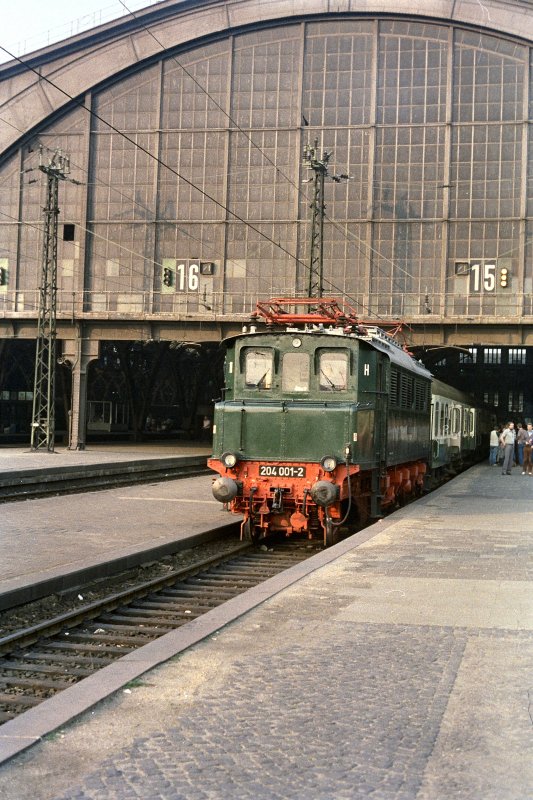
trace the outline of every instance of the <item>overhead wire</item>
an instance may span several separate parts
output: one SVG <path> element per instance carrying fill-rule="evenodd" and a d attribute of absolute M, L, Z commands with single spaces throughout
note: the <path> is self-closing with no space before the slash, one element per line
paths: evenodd
<path fill-rule="evenodd" d="M 197 191 L 208 200 L 265 239 L 275 246 L 292 259 L 303 266 L 306 266 L 298 258 L 279 243 L 265 234 L 253 225 L 195 184 L 180 172 L 164 162 L 141 144 L 135 141 L 128 135 L 106 120 L 93 110 L 88 108 L 79 100 L 71 95 L 65 90 L 52 81 L 46 76 L 38 73 L 36 69 L 11 53 L 4 47 L 0 45 L 0 47 L 12 57 L 38 76 L 40 80 L 45 82 L 59 91 L 76 105 L 89 113 L 112 130 L 161 166 L 169 171 L 186 184 Z"/>
<path fill-rule="evenodd" d="M 310 271 L 310 267 L 299 258 L 263 232 L 212 197 L 191 181 L 168 165 L 126 134 L 101 117 L 94 110 L 89 109 L 48 78 L 44 78 L 48 83 L 60 91 L 80 107 L 102 122 L 115 132 L 122 136 L 128 141 L 154 159 L 162 166 L 172 172 L 179 178 L 202 194 L 208 199 L 214 202 L 238 220 L 275 246 L 291 258 L 306 271 Z M 299 195 L 303 195 L 302 190 L 287 177 L 268 156 L 218 103 L 196 79 L 174 56 L 174 61 L 222 112 L 265 158 L 277 171 L 283 177 L 296 189 Z M 328 278 L 323 278 L 323 282 L 336 292 L 357 305 L 365 308 L 363 304 L 358 301 Z M 3 50 L 30 70 L 39 75 L 32 67 L 0 45 Z M 152 35 L 164 52 L 164 47 L 150 30 L 144 26 L 145 30 Z M 122 3 L 125 8 L 135 18 L 134 14 Z M 258 275 L 251 276 L 261 280 L 262 276 Z M 337 229 L 342 229 L 336 224 Z M 370 309 L 364 309 L 372 313 Z M 333 221 L 326 217 L 331 223 Z"/>
<path fill-rule="evenodd" d="M 212 197 L 191 181 L 157 157 L 133 139 L 78 101 L 49 79 L 45 79 L 53 86 L 58 89 L 66 96 L 135 146 L 157 161 L 193 188 L 234 216 L 238 220 L 249 227 L 261 236 L 279 248 L 305 270 L 310 271 L 310 267 L 304 262 L 266 234 Z M 205 88 L 175 56 L 171 56 L 172 60 L 178 65 L 193 82 L 248 140 L 289 184 L 293 186 L 300 196 L 304 196 L 300 187 L 284 174 L 270 158 L 220 105 Z M 330 222 L 348 239 L 348 232 L 352 239 L 359 243 L 400 271 L 412 278 L 412 275 L 350 231 L 342 229 L 340 225 L 325 215 L 325 219 Z M 366 307 L 331 280 L 323 277 L 323 284 L 329 285 L 334 291 L 362 308 Z M 142 23 L 144 28 L 164 51 L 164 46 L 147 26 Z M 1 48 L 10 55 L 31 70 L 37 72 L 19 58 L 10 53 L 5 47 Z M 136 19 L 135 15 L 122 0 L 119 0 L 125 9 Z M 367 257 L 359 245 L 359 250 L 363 256 Z M 391 275 L 391 279 L 394 285 L 395 278 Z M 377 264 L 378 270 L 382 272 L 381 267 Z M 260 281 L 262 276 L 255 275 Z M 370 309 L 364 309 L 372 313 Z"/>
<path fill-rule="evenodd" d="M 80 225 L 80 229 L 84 231 L 91 236 L 111 245 L 120 250 L 128 253 L 141 259 L 146 259 L 145 255 L 132 250 L 124 245 L 120 243 L 98 234 L 93 230 Z M 117 192 L 120 196 L 152 214 L 152 210 L 134 198 L 126 195 L 116 187 L 103 181 L 96 181 L 93 185 L 97 185 L 100 183 L 105 187 Z M 204 240 L 197 239 L 188 231 L 182 228 L 179 223 L 172 222 L 178 231 L 200 244 L 205 248 L 206 246 Z M 144 278 L 146 277 L 146 271 L 142 270 L 129 269 L 131 273 L 136 274 Z M 40 225 L 22 221 L 22 224 L 41 230 Z M 114 280 L 114 276 L 106 276 L 107 283 L 111 285 L 120 281 Z M 70 161 L 71 166 L 76 166 L 85 173 L 88 170 L 72 161 Z M 262 276 L 254 272 L 249 271 L 249 275 L 256 278 L 261 281 Z M 342 294 L 347 298 L 347 294 L 331 283 L 331 287 Z M 20 221 L 1 211 L 0 213 L 18 223 Z M 42 144 L 43 149 L 51 153 L 56 151 Z M 120 263 L 114 259 L 105 259 L 110 263 L 114 263 L 120 266 Z M 221 256 L 214 249 L 210 249 L 206 250 L 212 253 L 216 256 Z M 93 253 L 97 256 L 103 256 L 103 253 L 93 250 Z M 154 260 L 155 265 L 163 268 L 163 264 Z M 104 220 L 99 224 L 109 224 L 110 220 Z M 229 264 L 233 263 L 235 259 L 226 259 Z M 25 172 L 31 171 L 26 168 Z M 326 284 L 331 282 L 325 280 Z M 20 129 L 17 128 L 21 133 Z"/>
<path fill-rule="evenodd" d="M 146 260 L 146 255 L 131 249 L 117 241 L 101 235 L 94 230 L 78 223 L 80 229 L 90 236 L 103 242 L 121 251 L 125 252 L 142 260 Z M 203 247 L 203 251 L 215 258 L 221 258 L 221 254 L 202 239 L 194 236 L 177 222 L 169 221 L 177 231 Z M 136 199 L 126 194 L 116 187 L 99 179 L 94 182 L 88 182 L 88 185 L 98 186 L 100 184 L 113 191 L 117 192 L 119 196 L 153 215 L 153 210 Z M 34 228 L 42 232 L 42 225 L 25 221 L 21 221 L 0 210 L 2 215 L 20 224 Z M 106 257 L 107 262 L 121 266 L 121 262 L 111 258 L 107 258 L 107 253 L 92 249 L 93 254 L 100 257 Z M 129 274 L 147 278 L 146 270 L 137 270 L 130 266 Z M 106 284 L 120 283 L 120 278 L 116 276 L 106 276 Z M 77 165 L 71 158 L 70 165 L 79 168 L 83 173 L 88 173 L 87 168 Z M 93 223 L 97 225 L 106 225 L 117 221 L 107 220 L 100 220 Z M 163 269 L 164 264 L 152 258 L 150 262 Z M 43 150 L 53 154 L 55 150 L 42 144 Z M 255 277 L 261 280 L 261 276 L 252 272 L 250 277 Z M 232 264 L 236 259 L 226 258 L 227 263 Z M 131 224 L 131 219 L 124 224 Z M 81 251 L 87 249 L 80 246 Z M 30 168 L 23 171 L 29 172 Z"/>

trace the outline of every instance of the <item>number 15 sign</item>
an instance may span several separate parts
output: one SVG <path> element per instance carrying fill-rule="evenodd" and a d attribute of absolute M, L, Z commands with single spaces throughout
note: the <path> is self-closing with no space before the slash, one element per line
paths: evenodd
<path fill-rule="evenodd" d="M 493 292 L 499 287 L 504 289 L 509 287 L 510 281 L 510 276 L 508 268 L 504 267 L 498 268 L 495 263 L 472 263 L 470 266 L 470 293 L 477 293 L 482 292 L 489 293 Z"/>

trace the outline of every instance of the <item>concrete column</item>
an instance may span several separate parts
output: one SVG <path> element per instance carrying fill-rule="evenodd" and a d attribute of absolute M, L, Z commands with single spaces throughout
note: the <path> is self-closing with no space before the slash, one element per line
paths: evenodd
<path fill-rule="evenodd" d="M 63 341 L 63 358 L 65 363 L 70 363 L 72 371 L 72 398 L 69 416 L 68 450 L 85 450 L 87 399 L 87 375 L 89 362 L 99 357 L 99 342 L 95 340 L 88 340 L 80 334 L 77 339 Z"/>

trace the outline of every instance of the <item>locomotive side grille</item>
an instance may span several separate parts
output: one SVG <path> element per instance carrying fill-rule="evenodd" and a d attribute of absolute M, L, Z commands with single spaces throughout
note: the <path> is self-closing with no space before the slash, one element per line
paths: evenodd
<path fill-rule="evenodd" d="M 398 383 L 399 385 L 398 376 L 398 371 L 392 367 L 390 377 L 390 403 L 395 406 L 398 405 L 399 394 L 398 389 Z"/>
<path fill-rule="evenodd" d="M 415 409 L 419 411 L 427 411 L 428 409 L 429 386 L 427 382 L 423 382 L 415 378 Z"/>

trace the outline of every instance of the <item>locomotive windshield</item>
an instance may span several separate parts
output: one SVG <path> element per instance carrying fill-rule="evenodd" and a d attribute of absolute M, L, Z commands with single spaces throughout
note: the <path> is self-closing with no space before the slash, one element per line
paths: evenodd
<path fill-rule="evenodd" d="M 247 388 L 270 389 L 272 385 L 273 351 L 269 348 L 248 348 L 245 352 L 245 385 Z"/>
<path fill-rule="evenodd" d="M 282 365 L 282 391 L 290 393 L 305 392 L 309 392 L 309 354 L 302 352 L 290 352 L 284 354 Z"/>
<path fill-rule="evenodd" d="M 319 386 L 320 390 L 329 391 L 341 391 L 347 389 L 348 365 L 348 354 L 343 351 L 336 350 L 334 351 L 321 351 L 319 358 Z"/>

